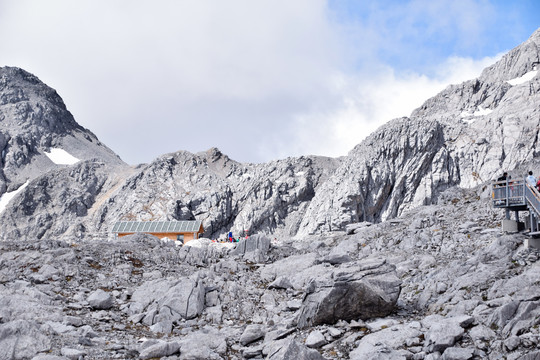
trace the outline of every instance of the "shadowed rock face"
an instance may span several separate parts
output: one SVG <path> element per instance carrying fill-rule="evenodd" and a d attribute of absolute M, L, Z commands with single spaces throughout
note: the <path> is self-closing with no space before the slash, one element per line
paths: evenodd
<path fill-rule="evenodd" d="M 104 188 L 108 188 L 109 169 L 105 164 L 92 161 L 86 161 L 67 168 L 54 170 L 32 181 L 16 199 L 17 204 L 0 214 L 3 230 L 0 239 L 6 240 L 22 238 L 42 239 L 45 235 L 51 237 L 58 237 L 68 232 L 82 235 L 89 229 L 84 225 L 83 220 L 91 212 L 97 197 Z"/>
<path fill-rule="evenodd" d="M 400 293 L 401 283 L 395 273 L 395 267 L 391 266 L 380 260 L 375 259 L 362 261 L 357 263 L 348 263 L 343 265 L 324 276 L 315 280 L 308 286 L 307 295 L 300 310 L 298 321 L 298 328 L 304 328 L 322 324 L 333 324 L 340 320 L 350 321 L 360 319 L 365 320 L 389 315 L 394 309 Z"/>

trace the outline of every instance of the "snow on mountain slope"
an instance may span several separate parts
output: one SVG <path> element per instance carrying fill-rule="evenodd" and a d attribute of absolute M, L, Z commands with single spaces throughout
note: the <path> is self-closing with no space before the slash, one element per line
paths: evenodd
<path fill-rule="evenodd" d="M 15 190 L 10 192 L 7 192 L 0 196 L 0 213 L 2 213 L 6 208 L 11 200 L 27 186 L 29 182 L 28 181 Z"/>
<path fill-rule="evenodd" d="M 47 157 L 56 164 L 61 165 L 72 165 L 81 160 L 73 156 L 66 151 L 62 149 L 56 148 L 51 148 L 49 153 L 46 151 L 44 152 Z"/>

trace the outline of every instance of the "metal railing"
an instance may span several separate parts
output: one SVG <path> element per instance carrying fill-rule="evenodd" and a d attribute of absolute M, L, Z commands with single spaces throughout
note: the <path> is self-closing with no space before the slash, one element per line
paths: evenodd
<path fill-rule="evenodd" d="M 540 194 L 536 188 L 526 183 L 526 187 L 527 191 L 525 191 L 525 195 L 528 205 L 535 211 L 537 215 L 540 215 Z"/>
<path fill-rule="evenodd" d="M 525 184 L 526 184 L 524 180 L 506 180 L 504 181 L 497 181 L 492 183 L 492 202 L 494 207 L 500 208 L 504 208 L 518 206 L 526 206 L 525 188 Z M 540 210 L 540 206 L 538 209 Z"/>

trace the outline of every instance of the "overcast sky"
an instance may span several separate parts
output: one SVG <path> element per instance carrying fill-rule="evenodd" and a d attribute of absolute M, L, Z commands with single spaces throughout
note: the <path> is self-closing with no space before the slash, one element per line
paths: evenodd
<path fill-rule="evenodd" d="M 344 155 L 376 128 L 392 118 L 409 115 L 413 109 L 448 85 L 473 78 L 504 53 L 527 39 L 539 27 L 540 1 L 440 0 L 393 1 L 317 0 L 140 1 L 136 0 L 0 0 L 0 66 L 17 66 L 33 73 L 59 93 L 77 121 L 93 132 L 129 164 L 148 162 L 162 154 L 182 150 L 197 152 L 216 147 L 233 159 L 244 162 L 258 162 L 309 154 L 336 156 Z"/>

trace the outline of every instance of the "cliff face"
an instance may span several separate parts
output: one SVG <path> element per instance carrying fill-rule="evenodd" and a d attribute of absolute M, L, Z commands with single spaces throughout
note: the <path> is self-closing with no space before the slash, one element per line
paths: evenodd
<path fill-rule="evenodd" d="M 357 221 L 378 221 L 394 217 L 415 206 L 435 203 L 441 191 L 451 186 L 471 187 L 493 179 L 504 170 L 511 170 L 534 159 L 539 154 L 540 104 L 540 29 L 524 43 L 511 51 L 495 64 L 485 69 L 479 78 L 456 85 L 452 85 L 434 97 L 428 100 L 409 117 L 395 120 L 385 125 L 351 151 L 345 160 L 328 182 L 323 185 L 312 201 L 304 217 L 299 230 L 299 236 L 328 230 L 343 229 L 346 224 Z"/>

